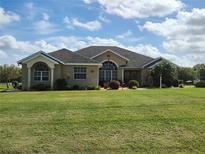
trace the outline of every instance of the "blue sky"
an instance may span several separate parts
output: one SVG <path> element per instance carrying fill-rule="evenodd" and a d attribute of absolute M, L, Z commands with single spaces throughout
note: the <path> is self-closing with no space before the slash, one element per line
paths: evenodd
<path fill-rule="evenodd" d="M 74 51 L 81 48 L 91 45 L 115 45 L 123 47 L 139 53 L 154 57 L 162 56 L 182 66 L 192 66 L 198 63 L 205 63 L 205 1 L 203 0 L 115 0 L 112 1 L 108 0 L 37 0 L 33 1 L 19 0 L 0 0 L 0 64 L 15 64 L 17 60 L 40 50 L 50 52 L 62 48 L 67 48 Z"/>

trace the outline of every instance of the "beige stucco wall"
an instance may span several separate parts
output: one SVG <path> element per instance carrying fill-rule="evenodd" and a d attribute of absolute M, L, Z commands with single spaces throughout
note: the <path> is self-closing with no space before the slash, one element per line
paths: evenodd
<path fill-rule="evenodd" d="M 26 64 L 22 64 L 22 89 L 25 90 L 27 89 L 28 85 L 27 86 L 28 80 L 28 72 L 27 65 Z"/>
<path fill-rule="evenodd" d="M 121 81 L 123 81 L 124 76 L 123 78 L 123 71 L 122 73 L 123 69 L 122 68 L 118 68 L 117 73 L 117 79 Z"/>
<path fill-rule="evenodd" d="M 59 65 L 55 65 L 54 70 L 54 84 L 56 80 L 56 79 L 63 78 L 65 78 L 70 86 L 76 85 L 83 86 L 98 86 L 99 80 L 99 66 L 90 66 L 80 65 L 82 66 L 77 65 L 77 67 L 86 67 L 86 79 L 84 80 L 78 80 L 74 79 L 74 65 L 61 65 L 57 64 Z M 23 90 L 26 90 L 28 86 L 28 71 L 27 64 L 23 64 L 22 67 L 23 74 L 22 75 L 22 84 Z M 35 64 L 31 67 L 31 87 L 35 85 L 36 84 L 43 83 L 49 85 L 50 85 L 51 81 L 50 82 L 51 77 L 49 72 L 49 81 L 44 82 L 34 81 L 33 76 L 34 72 L 34 68 Z"/>
<path fill-rule="evenodd" d="M 94 58 L 94 60 L 96 60 L 100 62 L 103 62 L 107 60 L 114 61 L 116 63 L 117 63 L 118 66 L 126 65 L 127 60 L 126 60 L 119 56 L 109 51 L 106 52 Z"/>
<path fill-rule="evenodd" d="M 71 65 L 55 65 L 54 74 L 54 81 L 59 78 L 63 78 L 67 80 L 68 84 L 68 85 L 73 86 L 73 85 L 86 86 L 98 86 L 99 80 L 99 68 L 98 66 L 94 66 L 76 65 L 77 66 Z M 74 79 L 74 67 L 86 67 L 86 79 L 84 80 Z"/>
<path fill-rule="evenodd" d="M 23 63 L 22 66 L 22 88 L 23 90 L 27 90 L 28 88 L 28 71 L 29 67 L 31 69 L 30 82 L 30 87 L 34 86 L 36 84 L 43 83 L 49 85 L 51 84 L 51 77 L 49 73 L 49 81 L 44 82 L 34 81 L 33 75 L 34 73 L 34 67 L 33 67 L 36 63 L 41 62 L 45 62 L 43 63 L 47 64 L 50 69 L 55 67 L 56 62 L 45 57 L 41 55 L 38 55 L 38 56 L 30 60 Z"/>
<path fill-rule="evenodd" d="M 31 88 L 35 85 L 40 84 L 44 84 L 50 86 L 51 84 L 51 69 L 49 69 L 49 80 L 47 81 L 35 81 L 34 79 L 34 75 L 35 63 L 31 68 L 31 81 L 30 79 L 31 83 L 31 85 L 30 83 Z"/>
<path fill-rule="evenodd" d="M 117 79 L 122 81 L 123 79 L 122 74 L 123 76 L 122 71 L 123 69 L 119 67 L 122 66 L 126 65 L 127 61 L 128 60 L 124 59 L 121 57 L 109 51 L 106 52 L 94 58 L 94 60 L 96 60 L 102 63 L 106 61 L 111 61 L 115 63 L 116 63 L 117 67 L 118 65 L 117 75 Z"/>
<path fill-rule="evenodd" d="M 32 59 L 27 62 L 26 61 L 27 67 L 32 67 L 35 63 L 39 62 L 43 62 L 47 64 L 50 68 L 54 68 L 54 65 L 58 63 L 56 62 L 55 62 L 44 57 L 40 55 L 37 57 Z"/>

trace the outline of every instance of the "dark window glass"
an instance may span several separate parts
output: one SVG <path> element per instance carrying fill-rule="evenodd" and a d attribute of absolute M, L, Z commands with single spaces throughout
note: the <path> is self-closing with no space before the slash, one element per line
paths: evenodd
<path fill-rule="evenodd" d="M 49 79 L 49 69 L 47 65 L 43 63 L 39 63 L 35 65 L 34 72 L 34 80 L 37 81 L 48 81 Z"/>
<path fill-rule="evenodd" d="M 86 79 L 86 67 L 74 67 L 74 79 Z"/>
<path fill-rule="evenodd" d="M 99 79 L 100 81 L 104 81 L 117 80 L 117 67 L 114 63 L 110 61 L 105 61 L 107 62 L 104 62 L 102 67 L 100 69 L 99 75 Z"/>

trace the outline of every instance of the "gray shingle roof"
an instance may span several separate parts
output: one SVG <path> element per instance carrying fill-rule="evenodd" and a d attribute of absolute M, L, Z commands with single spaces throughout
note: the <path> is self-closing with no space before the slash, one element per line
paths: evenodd
<path fill-rule="evenodd" d="M 89 58 L 93 57 L 94 56 L 103 52 L 104 51 L 109 49 L 129 59 L 128 64 L 124 67 L 142 67 L 146 64 L 154 60 L 155 59 L 141 54 L 135 53 L 137 52 L 132 52 L 132 51 L 115 46 L 89 46 L 91 47 L 84 48 L 77 51 L 75 52 Z"/>
<path fill-rule="evenodd" d="M 67 49 L 62 49 L 52 52 L 48 53 L 48 54 L 57 59 L 65 63 L 98 63 L 97 61 L 93 60 L 83 56 L 84 55 L 81 55 L 75 52 L 73 52 Z"/>

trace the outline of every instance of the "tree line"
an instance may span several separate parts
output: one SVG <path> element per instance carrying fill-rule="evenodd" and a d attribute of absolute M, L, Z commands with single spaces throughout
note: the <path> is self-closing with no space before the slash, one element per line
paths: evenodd
<path fill-rule="evenodd" d="M 188 82 L 195 83 L 193 82 L 203 78 L 203 75 L 205 80 L 205 64 L 198 64 L 192 67 L 180 67 L 166 60 L 163 60 L 162 62 L 155 67 L 152 71 L 152 75 L 154 86 L 159 86 L 160 82 L 159 78 L 162 77 L 162 83 L 169 87 L 172 86 L 178 85 L 179 83 L 179 82 L 187 84 L 186 83 Z"/>
<path fill-rule="evenodd" d="M 7 84 L 14 81 L 21 82 L 22 74 L 22 70 L 21 68 L 11 64 L 12 65 L 8 65 L 6 64 L 4 65 L 0 65 L 0 83 L 7 83 Z"/>

